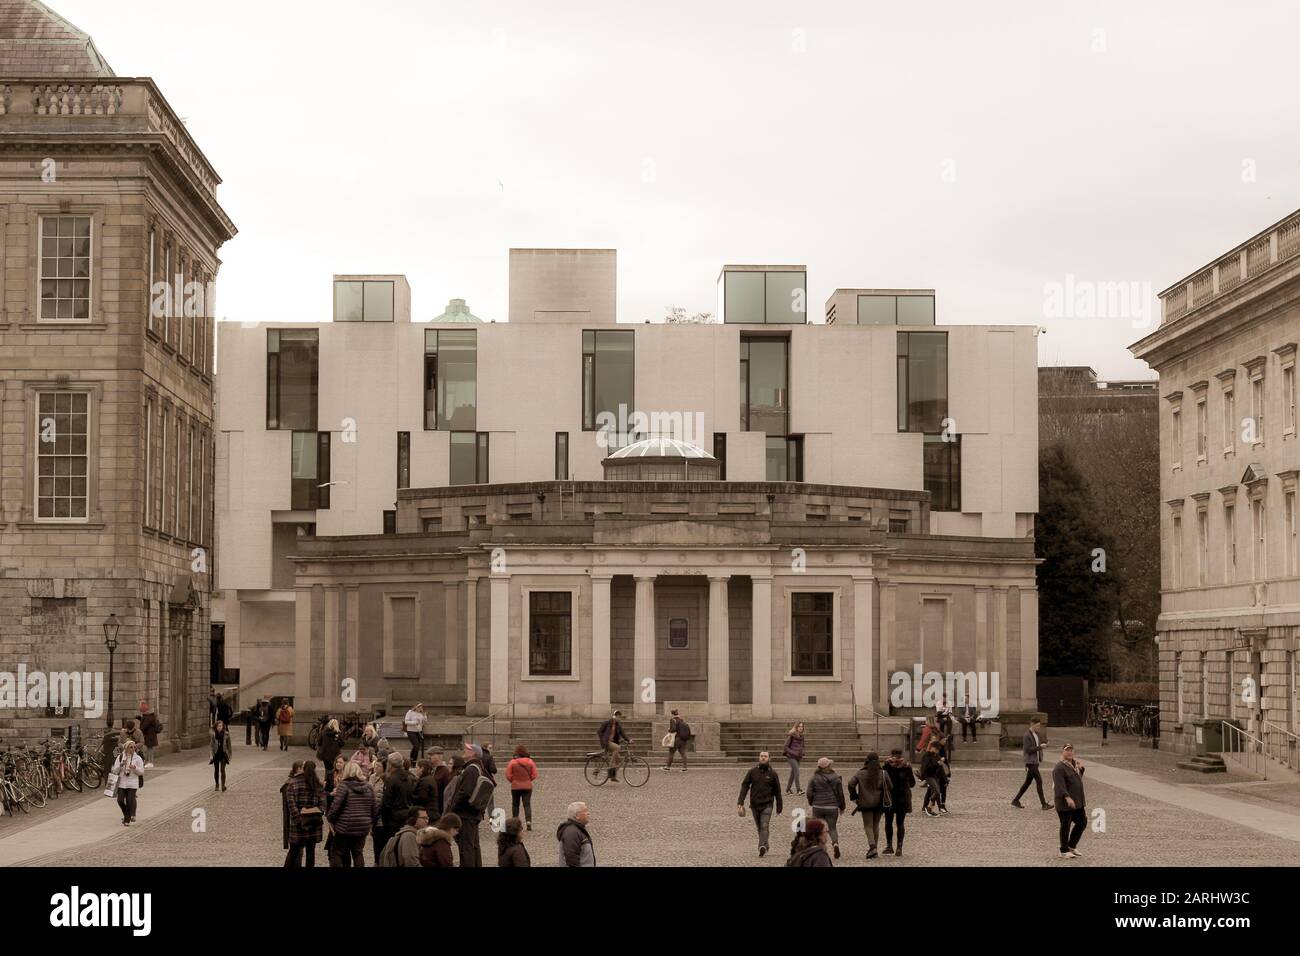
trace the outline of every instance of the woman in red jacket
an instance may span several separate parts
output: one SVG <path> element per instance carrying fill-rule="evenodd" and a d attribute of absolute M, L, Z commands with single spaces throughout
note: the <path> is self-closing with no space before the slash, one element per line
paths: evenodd
<path fill-rule="evenodd" d="M 506 777 L 510 783 L 512 800 L 512 816 L 518 818 L 521 802 L 525 810 L 526 828 L 531 832 L 531 795 L 534 782 L 538 776 L 537 766 L 522 743 L 515 747 L 514 758 L 507 764 Z"/>

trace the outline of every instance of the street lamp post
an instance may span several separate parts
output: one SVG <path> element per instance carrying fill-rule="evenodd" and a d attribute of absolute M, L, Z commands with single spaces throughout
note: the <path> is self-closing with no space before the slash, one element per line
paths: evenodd
<path fill-rule="evenodd" d="M 114 655 L 118 645 L 118 636 L 120 629 L 120 623 L 113 612 L 103 624 L 105 643 L 109 656 L 109 682 L 106 712 L 107 718 L 106 731 L 103 741 L 103 768 L 106 777 L 112 765 L 115 746 L 113 736 Z"/>

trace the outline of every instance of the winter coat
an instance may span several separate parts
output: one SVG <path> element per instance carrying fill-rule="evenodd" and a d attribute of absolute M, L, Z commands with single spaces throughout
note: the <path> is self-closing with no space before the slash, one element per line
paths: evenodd
<path fill-rule="evenodd" d="M 233 713 L 230 704 L 223 698 L 216 703 L 216 719 L 222 721 L 225 726 L 229 727 L 230 719 Z"/>
<path fill-rule="evenodd" d="M 897 813 L 907 813 L 912 811 L 912 799 L 911 790 L 916 784 L 915 774 L 910 764 L 905 763 L 900 767 L 887 762 L 881 766 L 890 781 L 890 788 L 892 803 L 892 809 Z"/>
<path fill-rule="evenodd" d="M 277 725 L 277 733 L 279 737 L 291 737 L 293 733 L 293 725 L 294 709 L 287 704 L 282 704 L 276 715 Z"/>
<path fill-rule="evenodd" d="M 328 816 L 329 821 L 337 834 L 345 836 L 365 836 L 370 833 L 376 816 L 376 805 L 373 791 L 369 785 L 363 781 L 351 779 L 341 781 L 337 788 Z"/>
<path fill-rule="evenodd" d="M 588 832 L 584 826 L 573 820 L 567 820 L 557 828 L 557 839 L 559 843 L 559 862 L 562 867 L 596 867 L 594 847 Z"/>
<path fill-rule="evenodd" d="M 860 810 L 883 810 L 890 807 L 892 802 L 892 785 L 889 775 L 884 772 L 883 766 L 878 768 L 878 779 L 874 787 L 869 782 L 869 769 L 864 766 L 850 780 L 848 786 L 849 797 Z"/>
<path fill-rule="evenodd" d="M 422 866 L 419 853 L 418 832 L 415 827 L 404 825 L 395 831 L 391 839 L 387 842 L 381 855 L 380 866 L 391 865 L 397 867 L 417 867 Z M 391 847 L 393 851 L 393 862 L 386 865 L 384 861 L 388 856 L 388 851 Z"/>
<path fill-rule="evenodd" d="M 452 838 L 450 834 L 435 827 L 425 827 L 417 836 L 420 864 L 424 867 L 441 867 L 448 868 L 456 866 L 452 848 Z"/>
<path fill-rule="evenodd" d="M 828 769 L 819 768 L 812 776 L 807 786 L 806 793 L 809 805 L 814 808 L 844 810 L 846 805 L 843 783 L 839 775 Z"/>
<path fill-rule="evenodd" d="M 531 791 L 533 787 L 533 782 L 539 777 L 535 762 L 529 757 L 515 757 L 508 764 L 506 770 L 506 779 L 510 784 L 512 790 L 521 791 Z"/>
<path fill-rule="evenodd" d="M 449 812 L 459 815 L 465 825 L 476 825 L 482 820 L 484 811 L 473 806 L 469 801 L 478 781 L 483 773 L 483 769 L 477 757 L 466 764 L 456 783 L 454 790 L 451 795 Z"/>
<path fill-rule="evenodd" d="M 602 748 L 608 747 L 609 743 L 622 743 L 628 741 L 623 729 L 623 724 L 621 720 L 616 721 L 612 717 L 601 724 L 598 731 L 598 738 Z"/>
<path fill-rule="evenodd" d="M 141 715 L 138 724 L 143 737 L 143 742 L 145 746 L 153 748 L 158 746 L 161 724 L 155 712 L 150 711 Z"/>
<path fill-rule="evenodd" d="M 679 717 L 672 717 L 669 722 L 668 729 L 674 736 L 674 746 L 679 748 L 689 742 L 693 735 L 688 723 L 683 719 Z"/>
<path fill-rule="evenodd" d="M 395 832 L 405 824 L 407 815 L 413 804 L 413 797 L 416 785 L 416 778 L 404 767 L 386 776 L 381 804 L 381 815 L 385 828 L 390 832 Z"/>
<path fill-rule="evenodd" d="M 416 781 L 410 800 L 411 805 L 422 807 L 426 810 L 431 820 L 436 820 L 441 814 L 441 793 L 449 776 L 449 770 L 445 765 L 441 765 L 432 772 L 420 777 Z"/>
<path fill-rule="evenodd" d="M 256 703 L 253 708 L 253 716 L 255 721 L 260 724 L 269 725 L 272 721 L 274 716 L 269 701 L 263 700 Z"/>
<path fill-rule="evenodd" d="M 503 832 L 498 842 L 498 867 L 531 867 L 531 861 L 527 850 L 522 842 L 517 838 Z"/>
<path fill-rule="evenodd" d="M 309 792 L 308 779 L 304 774 L 299 774 L 287 782 L 286 797 L 289 813 L 289 840 L 291 844 L 318 843 L 322 839 L 324 799 L 324 788 L 317 780 L 314 800 Z M 323 812 L 303 814 L 303 811 L 314 807 Z"/>
<path fill-rule="evenodd" d="M 338 732 L 333 730 L 326 730 L 322 736 L 317 752 L 317 756 L 322 765 L 328 767 L 333 767 L 335 761 L 342 751 L 343 745 L 342 735 Z"/>
<path fill-rule="evenodd" d="M 141 781 L 144 771 L 144 762 L 140 754 L 134 754 L 129 762 L 124 760 L 124 755 L 117 758 L 112 765 L 110 772 L 118 774 L 117 789 L 138 789 L 141 785 Z"/>
<path fill-rule="evenodd" d="M 937 780 L 941 780 L 946 776 L 943 762 L 937 754 L 928 750 L 922 755 L 921 768 L 921 773 L 922 779 L 933 778 Z"/>
<path fill-rule="evenodd" d="M 804 848 L 793 853 L 786 863 L 786 867 L 833 867 L 833 863 L 825 847 L 819 843 Z"/>
<path fill-rule="evenodd" d="M 222 732 L 222 738 L 219 743 L 217 733 L 214 729 L 210 734 L 210 765 L 219 762 L 229 763 L 233 754 L 231 735 L 227 729 Z"/>
<path fill-rule="evenodd" d="M 788 734 L 783 749 L 784 756 L 798 760 L 802 760 L 804 753 L 804 737 Z"/>
<path fill-rule="evenodd" d="M 134 741 L 137 747 L 137 751 L 144 746 L 145 742 L 144 737 L 138 727 L 129 733 L 123 728 L 119 733 L 119 746 L 124 747 L 127 741 Z"/>
<path fill-rule="evenodd" d="M 1085 806 L 1085 796 L 1082 776 L 1086 768 L 1078 769 L 1072 764 L 1062 760 L 1054 766 L 1052 777 L 1055 792 L 1054 799 L 1055 807 L 1058 811 L 1070 812 L 1070 808 L 1066 801 L 1067 796 L 1073 800 L 1075 805 L 1074 810 L 1083 810 Z"/>
<path fill-rule="evenodd" d="M 742 806 L 748 793 L 751 808 L 756 810 L 770 806 L 775 802 L 777 814 L 783 811 L 782 791 L 779 776 L 771 766 L 760 764 L 749 770 L 742 782 L 737 804 Z"/>

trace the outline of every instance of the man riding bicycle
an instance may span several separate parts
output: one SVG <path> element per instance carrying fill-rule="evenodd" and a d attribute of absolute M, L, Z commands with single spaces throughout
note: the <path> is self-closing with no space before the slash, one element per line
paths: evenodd
<path fill-rule="evenodd" d="M 609 780 L 617 780 L 617 771 L 621 764 L 621 744 L 632 742 L 624 733 L 622 725 L 622 714 L 620 710 L 615 710 L 610 718 L 602 723 L 599 728 L 598 735 L 601 746 L 609 756 Z"/>

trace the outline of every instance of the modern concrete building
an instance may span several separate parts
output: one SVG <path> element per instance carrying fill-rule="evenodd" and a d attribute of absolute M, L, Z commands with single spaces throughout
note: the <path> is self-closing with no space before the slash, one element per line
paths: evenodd
<path fill-rule="evenodd" d="M 466 322 L 460 305 L 433 322 L 412 323 L 408 285 L 401 276 L 337 276 L 333 321 L 302 325 L 222 324 L 219 339 L 218 525 L 228 666 L 239 667 L 245 693 L 295 694 L 299 709 L 339 709 L 339 686 L 355 680 L 357 706 L 400 704 L 417 698 L 477 714 L 507 706 L 529 715 L 601 716 L 615 702 L 646 712 L 678 699 L 713 717 L 833 716 L 889 709 L 890 676 L 914 670 L 998 672 L 1002 709 L 1033 709 L 1037 615 L 1032 530 L 1037 501 L 1036 345 L 1033 327 L 936 326 L 932 292 L 923 307 L 894 301 L 917 293 L 837 291 L 835 324 L 806 324 L 803 266 L 726 266 L 718 280 L 721 323 L 620 325 L 616 320 L 616 256 L 612 250 L 516 249 L 509 254 L 509 322 Z"/>
<path fill-rule="evenodd" d="M 109 673 L 105 626 L 111 615 L 118 624 L 113 708 L 120 719 L 145 699 L 159 712 L 167 736 L 180 745 L 206 732 L 213 524 L 213 330 L 203 292 L 219 267 L 218 250 L 236 231 L 216 198 L 220 179 L 152 79 L 115 76 L 89 37 L 35 0 L 0 0 L 0 647 L 5 671 Z M 32 739 L 86 715 L 76 706 L 69 715 L 30 708 L 0 710 L 0 734 Z"/>
<path fill-rule="evenodd" d="M 1161 467 L 1163 597 L 1159 628 L 1162 737 L 1185 749 L 1195 746 L 1194 720 L 1232 719 L 1272 748 L 1294 748 L 1300 707 L 1297 653 L 1300 649 L 1300 548 L 1297 538 L 1297 479 L 1300 474 L 1300 445 L 1296 417 L 1296 351 L 1300 336 L 1300 215 L 1298 211 L 1211 261 L 1161 293 L 1161 326 L 1130 349 L 1161 375 Z"/>

